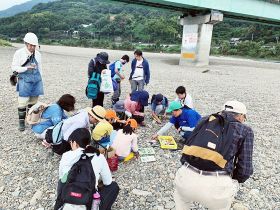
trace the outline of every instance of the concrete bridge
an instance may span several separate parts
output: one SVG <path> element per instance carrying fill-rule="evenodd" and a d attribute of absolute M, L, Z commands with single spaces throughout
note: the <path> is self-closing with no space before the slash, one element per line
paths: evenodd
<path fill-rule="evenodd" d="M 187 65 L 204 66 L 209 64 L 209 55 L 210 51 L 213 27 L 216 24 L 224 20 L 222 18 L 228 18 L 257 23 L 262 23 L 272 25 L 280 26 L 280 0 L 135 0 L 114 0 L 112 1 L 124 2 L 132 4 L 137 4 L 177 11 L 181 12 L 180 23 L 183 27 L 182 45 L 181 50 L 180 65 Z"/>

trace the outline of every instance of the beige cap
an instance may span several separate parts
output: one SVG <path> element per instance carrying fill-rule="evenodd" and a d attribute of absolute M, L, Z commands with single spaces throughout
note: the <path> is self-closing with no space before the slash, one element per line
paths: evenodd
<path fill-rule="evenodd" d="M 238 101 L 234 100 L 235 101 L 229 101 L 224 104 L 223 110 L 226 111 L 242 114 L 246 115 L 247 114 L 247 110 L 245 105 L 242 103 Z"/>

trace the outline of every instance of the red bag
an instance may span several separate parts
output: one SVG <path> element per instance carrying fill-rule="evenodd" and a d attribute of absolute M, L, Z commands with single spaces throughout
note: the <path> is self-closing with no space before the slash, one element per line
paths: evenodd
<path fill-rule="evenodd" d="M 118 162 L 119 164 L 118 158 L 115 154 L 114 156 L 107 159 L 108 164 L 111 171 L 113 172 L 118 170 Z"/>

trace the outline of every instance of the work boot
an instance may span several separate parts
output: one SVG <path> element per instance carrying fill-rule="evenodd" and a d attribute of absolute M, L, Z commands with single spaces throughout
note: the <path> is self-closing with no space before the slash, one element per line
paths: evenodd
<path fill-rule="evenodd" d="M 21 131 L 21 132 L 25 130 L 25 123 L 26 111 L 26 107 L 22 108 L 18 108 L 19 122 L 19 131 Z"/>

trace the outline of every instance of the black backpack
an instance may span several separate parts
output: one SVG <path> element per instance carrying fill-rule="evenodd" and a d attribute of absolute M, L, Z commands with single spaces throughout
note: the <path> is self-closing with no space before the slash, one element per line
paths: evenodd
<path fill-rule="evenodd" d="M 183 149 L 183 155 L 180 162 L 184 163 L 187 162 L 191 165 L 201 170 L 208 171 L 212 171 L 223 170 L 228 162 L 231 161 L 229 151 L 233 141 L 233 121 L 229 121 L 223 116 L 219 114 L 211 114 L 208 118 L 204 119 L 199 123 L 190 136 L 187 140 L 185 145 Z"/>
<path fill-rule="evenodd" d="M 61 192 L 59 200 L 60 200 L 62 205 L 66 203 L 78 205 L 85 205 L 87 209 L 88 210 L 92 209 L 91 208 L 92 203 L 93 199 L 93 195 L 96 191 L 95 185 L 96 183 L 96 179 L 92 166 L 91 161 L 93 157 L 93 156 L 89 157 L 85 154 L 82 154 L 81 157 L 78 162 L 75 163 L 72 167 L 68 174 L 67 181 L 63 186 Z"/>

